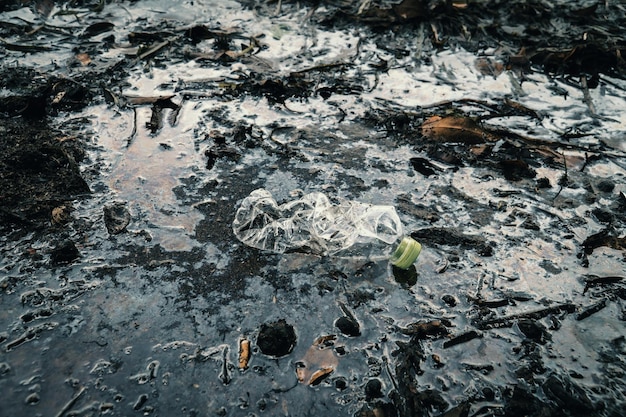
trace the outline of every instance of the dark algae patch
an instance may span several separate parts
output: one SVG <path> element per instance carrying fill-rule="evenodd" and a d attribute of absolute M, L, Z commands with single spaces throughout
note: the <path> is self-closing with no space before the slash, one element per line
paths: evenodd
<path fill-rule="evenodd" d="M 0 8 L 0 364 L 0 416 L 327 416 L 442 417 L 535 416 L 540 417 L 621 416 L 626 408 L 626 267 L 626 146 L 626 39 L 623 3 L 611 1 L 322 0 L 318 1 L 43 1 L 3 1 Z M 313 192 L 324 192 L 331 201 L 352 200 L 396 207 L 406 234 L 422 242 L 422 253 L 409 269 L 394 268 L 381 258 L 319 256 L 304 246 L 280 255 L 248 247 L 236 239 L 231 225 L 240 202 L 258 188 L 268 189 L 280 204 Z"/>

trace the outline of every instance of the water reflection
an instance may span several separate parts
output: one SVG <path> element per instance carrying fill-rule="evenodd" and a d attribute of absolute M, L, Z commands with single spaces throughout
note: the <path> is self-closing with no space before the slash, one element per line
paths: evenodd
<path fill-rule="evenodd" d="M 152 238 L 151 242 L 171 251 L 186 251 L 197 245 L 193 238 L 196 224 L 204 217 L 198 211 L 178 200 L 174 192 L 174 188 L 181 185 L 181 179 L 193 177 L 202 161 L 194 147 L 193 119 L 186 117 L 187 111 L 183 107 L 181 119 L 174 126 L 167 123 L 155 133 L 151 133 L 146 125 L 151 119 L 153 110 L 148 106 L 127 110 L 116 118 L 112 109 L 102 109 L 98 114 L 98 123 L 101 127 L 98 131 L 98 142 L 111 156 L 111 164 L 106 176 L 108 185 L 113 192 L 112 197 L 127 202 L 133 218 L 128 230 L 135 231 L 145 229 Z"/>

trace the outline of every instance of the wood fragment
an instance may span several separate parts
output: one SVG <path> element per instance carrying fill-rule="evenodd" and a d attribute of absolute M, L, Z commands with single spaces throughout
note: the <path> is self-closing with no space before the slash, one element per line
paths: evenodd
<path fill-rule="evenodd" d="M 62 408 L 55 416 L 56 417 L 62 417 L 66 412 L 70 410 L 72 406 L 73 406 L 86 390 L 86 387 L 82 386 L 78 391 Z"/>
<path fill-rule="evenodd" d="M 163 49 L 168 46 L 169 46 L 170 42 L 169 40 L 168 40 L 153 44 L 152 46 L 142 53 L 137 56 L 137 60 L 139 61 L 153 56 L 160 52 Z"/>
<path fill-rule="evenodd" d="M 248 368 L 248 364 L 251 356 L 250 345 L 250 341 L 244 338 L 240 340 L 239 347 L 239 369 L 244 370 Z"/>
<path fill-rule="evenodd" d="M 224 385 L 228 385 L 231 381 L 232 378 L 231 378 L 228 367 L 228 361 L 229 349 L 227 344 L 223 349 L 222 352 L 222 370 L 219 376 Z"/>
<path fill-rule="evenodd" d="M 400 332 L 404 334 L 413 336 L 418 339 L 424 339 L 430 336 L 434 336 L 434 337 L 447 335 L 449 332 L 444 322 L 440 320 L 432 320 L 427 322 L 423 321 L 419 321 L 414 323 L 410 323 L 406 328 L 399 328 Z"/>
<path fill-rule="evenodd" d="M 447 348 L 470 341 L 476 338 L 482 338 L 482 334 L 474 330 L 466 332 L 445 341 L 443 345 L 443 349 Z"/>
<path fill-rule="evenodd" d="M 617 283 L 623 280 L 625 278 L 621 276 L 589 276 L 585 281 L 585 287 L 583 291 L 583 295 L 587 292 L 589 288 L 597 286 L 601 286 L 613 284 Z"/>
<path fill-rule="evenodd" d="M 576 309 L 576 305 L 572 303 L 564 303 L 538 310 L 515 314 L 503 317 L 485 320 L 480 320 L 475 323 L 476 327 L 481 330 L 484 330 L 496 328 L 510 327 L 517 321 L 524 318 L 533 319 L 537 319 L 545 317 L 552 314 L 556 314 L 564 312 L 567 313 L 573 313 Z"/>
<path fill-rule="evenodd" d="M 591 97 L 587 83 L 587 79 L 585 75 L 581 75 L 580 80 L 581 87 L 583 91 L 583 101 L 588 107 L 589 111 L 592 116 L 596 116 L 597 112 L 595 106 Z"/>
<path fill-rule="evenodd" d="M 600 311 L 605 308 L 607 304 L 607 299 L 603 299 L 598 302 L 592 305 L 585 308 L 576 316 L 576 320 L 579 321 L 583 320 Z"/>
<path fill-rule="evenodd" d="M 308 385 L 313 386 L 317 385 L 320 383 L 334 371 L 334 367 L 324 367 L 314 372 L 311 376 L 308 382 Z"/>
<path fill-rule="evenodd" d="M 16 51 L 20 52 L 33 53 L 41 52 L 50 51 L 54 50 L 54 48 L 47 46 L 38 45 L 32 44 L 16 44 L 8 42 L 6 39 L 0 37 L 0 43 L 8 50 Z"/>
<path fill-rule="evenodd" d="M 170 101 L 176 95 L 174 94 L 170 95 L 150 96 L 124 96 L 125 101 L 129 104 L 134 105 L 144 105 L 160 103 L 164 103 Z"/>

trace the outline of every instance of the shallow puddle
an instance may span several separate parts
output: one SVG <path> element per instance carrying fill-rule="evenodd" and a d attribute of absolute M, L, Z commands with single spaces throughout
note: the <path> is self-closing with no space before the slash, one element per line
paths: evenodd
<path fill-rule="evenodd" d="M 600 88 L 589 90 L 594 112 L 580 90 L 535 71 L 522 81 L 514 70 L 486 76 L 477 65 L 478 55 L 458 49 L 440 51 L 425 63 L 417 53 L 424 48 L 408 31 L 395 40 L 417 50 L 415 55 L 393 55 L 367 27 L 342 29 L 313 24 L 308 18 L 313 9 L 292 7 L 277 16 L 241 9 L 237 2 L 139 2 L 106 5 L 100 17 L 114 23 L 115 46 L 97 58 L 115 62 L 129 33 L 148 31 L 180 34 L 180 28 L 203 24 L 217 31 L 235 28 L 244 35 L 231 42 L 246 45 L 252 35 L 264 46 L 231 60 L 193 59 L 169 48 L 131 67 L 121 88 L 108 92 L 127 104 L 103 98 L 80 112 L 58 114 L 54 123 L 67 128 L 78 118 L 84 118 L 88 159 L 81 165 L 93 193 L 74 202 L 73 221 L 55 232 L 29 234 L 16 241 L 2 236 L 0 319 L 0 390 L 5 393 L 0 409 L 14 416 L 178 415 L 182 416 L 317 415 L 402 415 L 415 397 L 424 416 L 506 415 L 522 394 L 559 407 L 559 382 L 589 415 L 614 416 L 626 401 L 624 397 L 624 305 L 623 199 L 626 192 L 626 169 L 622 157 L 626 127 L 624 81 L 603 76 Z M 279 255 L 246 247 L 234 237 L 231 226 L 238 203 L 256 188 L 266 188 L 283 201 L 317 190 L 341 198 L 396 206 L 407 232 L 420 236 L 424 247 L 413 274 L 401 276 L 385 262 L 348 261 L 297 253 Z M 444 150 L 466 156 L 464 161 L 434 157 L 419 126 L 426 117 L 456 114 L 488 116 L 507 99 L 526 112 L 484 118 L 481 126 L 506 133 L 489 145 L 491 154 L 468 142 Z M 297 342 L 290 354 L 277 358 L 263 354 L 256 343 L 261 326 L 282 319 L 295 328 Z M 535 157 L 535 178 L 508 179 L 490 159 L 539 145 L 545 153 Z M 305 98 L 290 96 L 277 103 L 275 90 L 263 90 L 263 83 L 299 71 L 317 83 L 317 93 Z M 108 234 L 102 208 L 116 201 L 126 204 L 131 219 L 124 233 Z M 66 265 L 50 264 L 56 233 L 75 242 L 81 256 Z M 360 328 L 359 336 L 342 334 L 335 321 L 352 313 Z M 587 238 L 605 229 L 614 237 L 586 251 Z M 240 369 L 240 341 L 251 341 L 250 361 Z M 194 52 L 215 53 L 213 38 L 195 44 Z M 156 108 L 154 97 L 170 97 L 176 108 Z M 411 160 L 426 159 L 433 173 L 425 176 Z M 234 94 L 256 76 L 260 77 L 255 91 Z M 26 64 L 36 66 L 50 55 L 29 55 Z M 355 80 L 352 86 L 332 85 L 333 79 Z M 424 337 L 415 329 L 426 322 L 431 326 Z M 374 70 L 382 60 L 390 64 L 387 71 Z M 154 127 L 155 112 L 161 112 L 162 123 Z M 486 50 L 481 58 L 495 58 L 495 51 Z M 566 134 L 581 134 L 574 143 Z"/>

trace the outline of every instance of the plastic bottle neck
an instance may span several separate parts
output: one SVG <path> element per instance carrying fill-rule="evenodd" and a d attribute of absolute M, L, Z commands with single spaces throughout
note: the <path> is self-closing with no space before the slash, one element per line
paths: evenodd
<path fill-rule="evenodd" d="M 409 236 L 405 236 L 401 241 L 396 249 L 391 256 L 390 259 L 391 264 L 399 268 L 408 269 L 415 261 L 419 255 L 421 251 L 421 244 Z"/>

